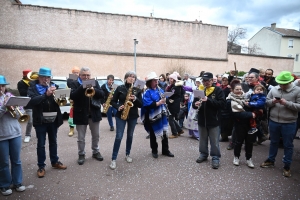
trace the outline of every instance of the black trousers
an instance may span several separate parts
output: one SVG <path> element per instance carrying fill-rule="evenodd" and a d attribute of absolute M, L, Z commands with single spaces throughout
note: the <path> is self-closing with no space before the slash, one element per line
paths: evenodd
<path fill-rule="evenodd" d="M 151 126 L 150 127 L 150 146 L 152 150 L 152 153 L 157 154 L 158 152 L 158 145 L 156 139 L 156 137 L 153 130 Z M 166 134 L 164 132 L 163 137 L 162 141 L 161 139 L 162 145 L 162 153 L 165 154 L 169 153 L 168 138 Z"/>
<path fill-rule="evenodd" d="M 172 115 L 169 116 L 168 119 L 172 134 L 173 135 L 177 135 L 179 131 L 180 133 L 182 130 L 182 129 L 179 125 L 177 121 L 176 121 L 174 116 L 176 116 L 172 114 Z"/>
<path fill-rule="evenodd" d="M 245 155 L 247 160 L 249 160 L 252 156 L 253 147 L 253 143 L 255 140 L 255 134 L 248 134 L 248 131 L 250 127 L 249 124 L 249 122 L 246 123 L 248 124 L 235 124 L 235 139 L 234 152 L 234 156 L 236 157 L 240 157 L 241 150 L 243 142 L 245 141 Z"/>

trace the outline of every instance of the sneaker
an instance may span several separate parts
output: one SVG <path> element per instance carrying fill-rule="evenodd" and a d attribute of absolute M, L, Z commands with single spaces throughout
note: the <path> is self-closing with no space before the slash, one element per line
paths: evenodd
<path fill-rule="evenodd" d="M 233 143 L 231 141 L 227 147 L 227 150 L 231 150 L 234 149 Z"/>
<path fill-rule="evenodd" d="M 2 195 L 6 196 L 12 194 L 12 190 L 9 188 L 1 188 L 0 190 L 2 194 Z"/>
<path fill-rule="evenodd" d="M 77 162 L 79 165 L 83 165 L 85 161 L 85 155 L 79 155 L 79 157 L 77 161 Z"/>
<path fill-rule="evenodd" d="M 16 191 L 21 192 L 25 191 L 26 189 L 26 187 L 21 184 L 15 186 Z"/>
<path fill-rule="evenodd" d="M 247 166 L 250 168 L 254 168 L 254 165 L 252 159 L 250 157 L 250 159 L 245 162 L 247 162 Z"/>
<path fill-rule="evenodd" d="M 234 157 L 233 162 L 233 163 L 235 166 L 239 166 L 239 158 L 238 157 Z"/>
<path fill-rule="evenodd" d="M 109 166 L 112 170 L 116 169 L 116 160 L 112 160 L 110 166 Z"/>
<path fill-rule="evenodd" d="M 291 170 L 289 170 L 283 169 L 283 176 L 287 177 L 291 177 Z"/>
<path fill-rule="evenodd" d="M 220 164 L 219 160 L 212 160 L 212 168 L 214 169 L 218 169 Z"/>
<path fill-rule="evenodd" d="M 274 167 L 274 162 L 273 162 L 268 159 L 260 165 L 260 167 L 265 168 L 269 168 Z"/>
<path fill-rule="evenodd" d="M 199 158 L 195 161 L 198 163 L 202 163 L 202 162 L 207 160 L 207 157 L 199 156 Z"/>
<path fill-rule="evenodd" d="M 24 141 L 24 143 L 26 143 L 30 142 L 31 136 L 25 136 Z"/>
<path fill-rule="evenodd" d="M 258 139 L 257 143 L 260 144 L 268 139 L 267 138 L 266 136 L 261 137 L 263 138 L 258 138 Z"/>
<path fill-rule="evenodd" d="M 170 139 L 178 138 L 178 135 L 170 135 L 169 138 Z"/>
<path fill-rule="evenodd" d="M 43 168 L 39 168 L 37 171 L 38 178 L 43 178 L 45 175 L 45 169 Z"/>
<path fill-rule="evenodd" d="M 132 159 L 129 155 L 126 155 L 125 159 L 128 163 L 132 163 L 133 160 Z"/>
<path fill-rule="evenodd" d="M 112 125 L 110 128 L 110 131 L 114 131 L 114 127 Z"/>
<path fill-rule="evenodd" d="M 63 165 L 60 161 L 56 162 L 58 163 L 52 164 L 52 168 L 59 169 L 63 169 L 63 170 L 67 169 L 67 166 Z"/>
<path fill-rule="evenodd" d="M 94 153 L 92 157 L 99 161 L 103 161 L 103 157 L 101 156 L 100 152 L 99 152 L 95 154 Z"/>
<path fill-rule="evenodd" d="M 256 128 L 251 128 L 248 132 L 248 134 L 253 134 L 257 132 L 259 130 Z"/>
<path fill-rule="evenodd" d="M 156 153 L 152 153 L 153 158 L 158 158 L 158 154 Z"/>

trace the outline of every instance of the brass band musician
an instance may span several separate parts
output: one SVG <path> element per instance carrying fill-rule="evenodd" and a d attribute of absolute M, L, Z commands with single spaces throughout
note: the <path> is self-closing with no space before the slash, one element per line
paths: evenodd
<path fill-rule="evenodd" d="M 133 87 L 133 85 L 136 79 L 136 72 L 130 71 L 125 74 L 124 80 L 125 78 L 125 84 L 117 87 L 114 93 L 113 98 L 111 102 L 111 105 L 118 110 L 116 114 L 116 135 L 113 148 L 112 159 L 110 166 L 111 170 L 116 168 L 116 161 L 123 136 L 126 124 L 127 122 L 127 133 L 125 159 L 128 163 L 132 163 L 132 158 L 130 157 L 131 145 L 132 147 L 133 133 L 139 116 L 138 113 L 138 108 L 142 108 L 142 103 L 141 90 L 137 88 Z"/>

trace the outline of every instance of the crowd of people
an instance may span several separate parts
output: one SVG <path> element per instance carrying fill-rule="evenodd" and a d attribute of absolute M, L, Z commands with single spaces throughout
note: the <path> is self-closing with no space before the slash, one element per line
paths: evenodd
<path fill-rule="evenodd" d="M 270 138 L 270 144 L 268 158 L 259 166 L 263 168 L 274 167 L 276 155 L 280 146 L 284 147 L 284 156 L 282 160 L 284 165 L 283 176 L 290 177 L 293 151 L 293 141 L 296 137 L 299 124 L 298 115 L 300 111 L 300 79 L 287 71 L 283 71 L 274 78 L 272 69 L 262 70 L 252 68 L 244 76 L 242 80 L 236 76 L 236 71 L 232 70 L 229 74 L 218 75 L 214 76 L 211 72 L 201 71 L 200 76 L 193 79 L 187 73 L 182 76 L 176 72 L 158 75 L 154 72 L 150 72 L 145 79 L 145 85 L 144 89 L 133 86 L 138 77 L 134 71 L 128 71 L 124 76 L 124 84 L 113 88 L 114 76 L 111 74 L 107 76 L 107 82 L 101 86 L 97 81 L 85 88 L 84 83 L 92 78 L 91 70 L 87 67 L 74 67 L 71 72 L 76 78 L 67 80 L 68 86 L 71 90 L 70 95 L 71 108 L 68 122 L 70 127 L 69 136 L 73 136 L 76 127 L 78 135 L 78 158 L 77 163 L 82 166 L 85 162 L 85 139 L 88 125 L 91 133 L 92 143 L 92 158 L 98 161 L 103 161 L 99 146 L 101 113 L 101 106 L 104 107 L 111 131 L 116 131 L 112 152 L 111 162 L 109 166 L 112 170 L 117 168 L 117 159 L 126 125 L 127 129 L 125 156 L 125 162 L 132 163 L 131 151 L 134 132 L 139 116 L 150 139 L 150 146 L 153 158 L 158 158 L 158 139 L 162 144 L 161 154 L 168 157 L 174 157 L 169 148 L 169 139 L 175 139 L 182 135 L 186 129 L 191 137 L 199 141 L 199 156 L 196 160 L 197 164 L 204 162 L 211 156 L 211 167 L 217 170 L 220 166 L 221 150 L 218 142 L 228 142 L 228 150 L 234 149 L 233 154 L 233 165 L 239 166 L 242 146 L 245 145 L 245 154 L 247 166 L 251 169 L 255 167 L 252 160 L 253 146 L 260 144 Z M 58 129 L 63 123 L 62 115 L 58 104 L 55 98 L 55 91 L 59 88 L 51 81 L 52 73 L 49 67 L 42 67 L 35 73 L 30 70 L 23 70 L 23 79 L 18 82 L 18 89 L 21 96 L 26 96 L 31 98 L 28 104 L 23 108 L 29 116 L 25 133 L 24 142 L 30 142 L 32 126 L 35 130 L 37 139 L 37 177 L 42 178 L 46 173 L 46 153 L 45 149 L 46 137 L 48 133 L 49 153 L 52 168 L 64 170 L 68 168 L 59 159 L 57 149 L 57 135 Z M 20 157 L 22 140 L 21 126 L 18 121 L 19 115 L 13 117 L 6 103 L 12 95 L 6 88 L 7 82 L 5 76 L 0 75 L 0 158 L 0 190 L 3 195 L 8 195 L 12 193 L 11 186 L 20 192 L 26 189 L 22 184 L 22 166 Z M 201 90 L 204 96 L 195 96 L 197 90 Z"/>

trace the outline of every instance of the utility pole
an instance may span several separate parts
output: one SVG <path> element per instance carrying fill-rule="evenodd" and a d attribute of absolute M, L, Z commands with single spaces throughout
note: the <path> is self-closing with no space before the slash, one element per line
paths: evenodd
<path fill-rule="evenodd" d="M 138 40 L 137 39 L 133 39 L 134 41 L 134 71 L 136 74 L 136 45 L 138 44 Z"/>

